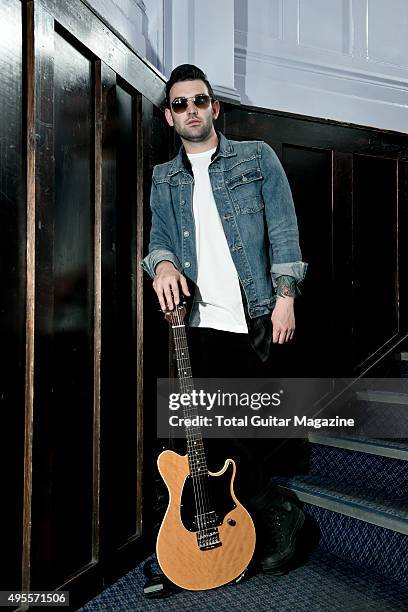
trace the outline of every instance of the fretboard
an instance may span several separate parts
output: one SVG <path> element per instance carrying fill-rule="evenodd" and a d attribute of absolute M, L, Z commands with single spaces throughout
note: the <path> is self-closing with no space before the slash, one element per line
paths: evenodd
<path fill-rule="evenodd" d="M 172 325 L 177 363 L 177 369 L 181 393 L 191 393 L 194 388 L 194 384 L 192 376 L 191 365 L 187 341 L 185 324 Z M 196 477 L 207 475 L 208 471 L 201 430 L 199 424 L 185 428 L 187 443 L 187 451 L 191 476 Z M 196 417 L 198 422 L 199 413 L 197 407 L 190 404 L 191 405 L 183 406 L 183 417 L 192 419 Z"/>

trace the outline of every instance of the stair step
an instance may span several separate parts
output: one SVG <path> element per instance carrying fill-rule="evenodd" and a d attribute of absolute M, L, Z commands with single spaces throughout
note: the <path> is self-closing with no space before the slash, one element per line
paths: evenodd
<path fill-rule="evenodd" d="M 408 406 L 408 393 L 403 392 L 399 392 L 384 390 L 364 390 L 356 392 L 356 399 L 360 401 L 371 402 L 376 403 L 396 405 L 404 405 Z"/>
<path fill-rule="evenodd" d="M 371 499 L 385 499 L 397 503 L 406 502 L 408 507 L 407 495 L 408 491 L 408 462 L 403 460 L 353 450 L 318 444 L 311 444 L 310 448 L 309 461 L 307 472 L 308 476 L 316 479 L 320 483 L 328 482 L 331 488 L 337 488 L 341 491 L 352 494 L 359 494 L 364 495 L 365 490 Z"/>
<path fill-rule="evenodd" d="M 408 536 L 392 531 L 316 506 L 305 504 L 303 509 L 307 516 L 311 518 L 313 523 L 318 525 L 319 537 L 319 547 L 332 553 L 349 562 L 353 562 L 377 572 L 383 576 L 408 586 Z"/>
<path fill-rule="evenodd" d="M 403 534 L 408 535 L 408 505 L 406 500 L 387 500 L 381 499 L 376 495 L 371 495 L 371 492 L 358 490 L 357 494 L 352 489 L 356 487 L 341 486 L 338 482 L 330 483 L 326 479 L 315 476 L 297 476 L 293 478 L 273 477 L 273 482 L 282 488 L 293 492 L 299 500 L 305 503 L 321 507 L 348 516 Z"/>
<path fill-rule="evenodd" d="M 315 433 L 310 433 L 308 438 L 311 443 L 345 449 L 358 452 L 363 452 L 368 454 L 379 455 L 383 457 L 387 457 L 404 461 L 408 461 L 408 440 L 389 440 L 368 438 L 361 436 L 338 436 Z"/>
<path fill-rule="evenodd" d="M 398 387 L 399 391 L 396 391 L 391 379 L 387 382 L 382 379 L 377 379 L 377 385 L 384 385 L 381 389 L 367 389 L 356 391 L 354 401 L 349 404 L 348 411 L 356 420 L 357 429 L 353 433 L 359 435 L 366 437 L 396 439 L 408 437 L 408 388 L 402 391 L 400 386 Z M 402 383 L 408 386 L 408 379 Z M 348 432 L 338 432 L 340 435 Z"/>

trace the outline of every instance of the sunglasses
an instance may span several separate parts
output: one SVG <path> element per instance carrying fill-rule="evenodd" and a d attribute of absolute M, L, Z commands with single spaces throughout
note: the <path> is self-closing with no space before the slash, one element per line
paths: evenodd
<path fill-rule="evenodd" d="M 189 98 L 185 97 L 180 97 L 176 98 L 171 102 L 171 106 L 173 110 L 176 114 L 180 114 L 186 111 L 188 107 L 188 102 L 191 101 L 197 108 L 202 110 L 207 109 L 214 100 L 211 95 L 203 94 L 198 94 Z"/>

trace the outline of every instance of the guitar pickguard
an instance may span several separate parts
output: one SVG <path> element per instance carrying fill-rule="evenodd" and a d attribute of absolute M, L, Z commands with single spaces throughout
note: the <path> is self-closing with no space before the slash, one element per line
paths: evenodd
<path fill-rule="evenodd" d="M 190 475 L 186 478 L 182 492 L 180 512 L 183 524 L 186 529 L 193 532 L 198 530 L 198 526 L 196 520 L 196 515 L 198 511 L 196 507 L 194 491 L 194 485 L 199 498 L 203 483 L 201 479 L 206 480 L 209 501 L 208 506 L 210 509 L 215 511 L 215 519 L 212 525 L 217 526 L 222 524 L 226 515 L 233 510 L 236 506 L 230 494 L 230 487 L 234 464 L 230 463 L 225 471 L 218 476 L 214 476 L 208 475 L 195 478 L 195 483 Z"/>

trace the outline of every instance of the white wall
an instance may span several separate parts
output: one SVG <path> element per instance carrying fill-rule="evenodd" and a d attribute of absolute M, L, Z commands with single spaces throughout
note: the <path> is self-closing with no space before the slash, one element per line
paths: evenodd
<path fill-rule="evenodd" d="M 219 95 L 257 106 L 408 132 L 408 0 L 204 0 L 90 0 L 86 0 L 124 36 L 136 50 L 168 77 L 174 65 L 186 62 L 196 63 L 205 70 Z"/>
<path fill-rule="evenodd" d="M 408 2 L 404 0 L 235 0 L 235 83 L 245 103 L 309 115 L 408 132 Z"/>

